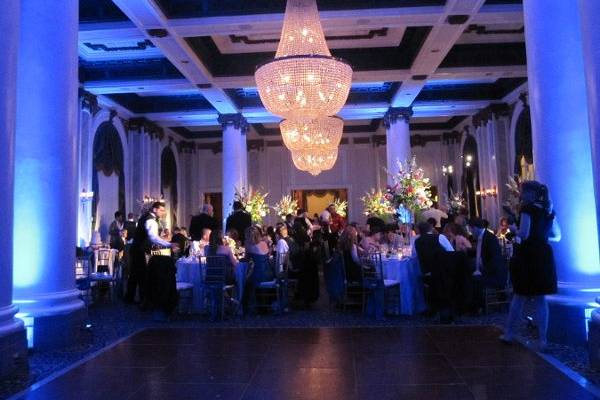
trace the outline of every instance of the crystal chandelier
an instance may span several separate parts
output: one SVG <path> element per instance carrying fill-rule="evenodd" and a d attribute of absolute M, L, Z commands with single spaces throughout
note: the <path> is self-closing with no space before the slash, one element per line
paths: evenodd
<path fill-rule="evenodd" d="M 280 123 L 280 128 L 284 144 L 290 151 L 309 150 L 322 148 L 325 149 L 333 149 L 337 148 L 341 140 L 343 129 L 343 120 L 336 117 L 321 117 L 314 119 L 285 120 Z"/>
<path fill-rule="evenodd" d="M 347 63 L 332 57 L 325 41 L 315 0 L 287 0 L 282 32 L 275 59 L 258 67 L 255 77 L 261 100 L 269 112 L 287 119 L 310 118 L 333 115 L 340 111 L 347 99 L 351 84 L 352 69 Z"/>
<path fill-rule="evenodd" d="M 309 172 L 311 175 L 316 176 L 322 171 L 331 169 L 335 164 L 338 154 L 338 150 L 336 146 L 335 148 L 330 148 L 304 149 L 291 151 L 292 160 L 296 168 L 303 171 Z"/>

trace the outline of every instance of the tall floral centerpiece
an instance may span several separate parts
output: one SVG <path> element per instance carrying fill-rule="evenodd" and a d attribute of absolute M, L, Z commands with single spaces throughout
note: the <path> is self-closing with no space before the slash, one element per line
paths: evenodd
<path fill-rule="evenodd" d="M 343 218 L 345 218 L 347 214 L 347 207 L 348 205 L 347 201 L 343 201 L 339 199 L 335 199 L 333 203 L 333 207 L 336 213 Z"/>
<path fill-rule="evenodd" d="M 295 215 L 297 211 L 298 207 L 297 200 L 292 198 L 289 194 L 281 198 L 274 206 L 273 208 L 280 219 L 285 220 L 285 218 L 288 214 Z"/>
<path fill-rule="evenodd" d="M 361 199 L 364 209 L 364 215 L 380 218 L 385 221 L 390 221 L 394 217 L 395 209 L 385 193 L 381 190 L 370 189 L 372 190 L 366 193 Z"/>
<path fill-rule="evenodd" d="M 429 178 L 425 178 L 423 169 L 417 166 L 416 157 L 413 156 L 411 160 L 403 163 L 398 160 L 398 172 L 391 175 L 393 184 L 386 189 L 386 197 L 392 204 L 395 208 L 397 217 L 401 223 L 409 223 L 414 221 L 415 214 L 422 210 L 429 208 L 432 204 Z"/>
<path fill-rule="evenodd" d="M 251 216 L 253 223 L 261 225 L 265 216 L 266 217 L 270 211 L 268 204 L 266 202 L 267 193 L 263 193 L 258 190 L 253 190 L 251 186 L 248 191 L 244 188 L 240 189 L 235 188 L 235 200 L 241 202 L 244 208 Z"/>
<path fill-rule="evenodd" d="M 508 181 L 506 185 L 508 192 L 507 200 L 503 204 L 503 210 L 511 217 L 516 221 L 519 213 L 520 198 L 521 192 L 521 179 L 518 175 L 514 177 L 509 177 Z"/>

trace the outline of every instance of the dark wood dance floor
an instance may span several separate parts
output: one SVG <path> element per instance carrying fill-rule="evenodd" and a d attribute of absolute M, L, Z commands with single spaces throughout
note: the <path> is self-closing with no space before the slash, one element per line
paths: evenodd
<path fill-rule="evenodd" d="M 334 399 L 424 399 L 506 399 L 583 400 L 595 397 L 534 353 L 519 345 L 507 346 L 496 341 L 500 331 L 491 327 L 441 327 L 265 329 L 150 329 L 141 332 L 27 394 L 26 399 Z"/>

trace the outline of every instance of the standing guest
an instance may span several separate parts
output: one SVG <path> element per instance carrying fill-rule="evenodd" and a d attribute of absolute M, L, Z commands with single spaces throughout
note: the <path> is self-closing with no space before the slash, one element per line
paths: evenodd
<path fill-rule="evenodd" d="M 509 237 L 511 233 L 510 226 L 508 218 L 504 217 L 502 217 L 499 222 L 499 228 L 496 235 L 503 238 L 507 237 L 507 234 Z"/>
<path fill-rule="evenodd" d="M 521 244 L 515 253 L 511 267 L 511 279 L 513 284 L 514 292 L 507 321 L 505 334 L 499 339 L 507 343 L 513 342 L 515 325 L 520 318 L 523 306 L 528 297 L 534 297 L 536 305 L 536 319 L 539 335 L 538 349 L 545 352 L 547 344 L 548 309 L 545 295 L 557 293 L 557 279 L 553 253 L 549 241 L 558 242 L 561 238 L 561 232 L 550 199 L 547 186 L 535 181 L 527 181 L 522 184 L 521 189 L 520 225 L 518 231 L 518 236 L 521 240 Z"/>
<path fill-rule="evenodd" d="M 291 214 L 287 214 L 285 217 L 285 223 L 289 232 L 291 232 L 291 228 L 293 227 L 294 220 L 294 216 Z"/>
<path fill-rule="evenodd" d="M 199 241 L 205 228 L 212 230 L 216 229 L 218 227 L 218 223 L 214 217 L 214 210 L 212 204 L 203 204 L 201 211 L 198 215 L 193 216 L 190 222 L 190 236 L 193 241 Z"/>
<path fill-rule="evenodd" d="M 135 215 L 132 213 L 128 213 L 127 218 L 127 219 L 124 223 L 124 227 L 128 232 L 128 241 L 132 241 L 131 240 L 136 230 L 137 223 L 136 222 Z"/>
<path fill-rule="evenodd" d="M 462 227 L 454 223 L 449 223 L 445 225 L 443 230 L 443 234 L 447 237 L 456 251 L 461 252 L 469 252 L 472 248 L 471 242 L 467 238 L 466 233 Z"/>
<path fill-rule="evenodd" d="M 153 246 L 168 248 L 176 248 L 177 246 L 161 238 L 158 232 L 159 224 L 159 220 L 166 215 L 165 204 L 161 202 L 156 202 L 152 204 L 150 211 L 141 216 L 138 222 L 131 248 L 131 269 L 128 281 L 127 293 L 125 297 L 126 302 L 133 303 L 136 295 L 136 291 L 139 287 L 140 300 L 143 307 L 147 307 L 146 303 L 148 294 L 146 286 L 147 272 L 147 268 L 146 255 L 150 255 Z"/>
<path fill-rule="evenodd" d="M 294 221 L 294 231 L 299 226 L 310 238 L 315 227 L 314 227 L 312 223 L 308 217 L 308 213 L 303 209 L 297 209 L 297 215 Z"/>
<path fill-rule="evenodd" d="M 109 229 L 109 243 L 111 248 L 116 249 L 120 251 L 122 248 L 121 232 L 124 228 L 124 216 L 122 212 L 116 211 L 114 214 L 114 221 L 110 224 Z"/>
<path fill-rule="evenodd" d="M 340 216 L 334 208 L 330 214 L 330 234 L 328 238 L 327 238 L 330 250 L 337 247 L 337 240 L 339 235 L 345 227 L 346 223 L 345 219 L 341 215 Z"/>
<path fill-rule="evenodd" d="M 246 231 L 252 224 L 252 219 L 250 214 L 244 210 L 243 204 L 239 201 L 234 201 L 233 206 L 233 212 L 227 217 L 226 224 L 226 231 L 229 232 L 232 228 L 236 230 L 239 236 L 242 243 L 245 243 L 245 235 Z"/>
<path fill-rule="evenodd" d="M 433 218 L 435 222 L 434 226 L 437 230 L 441 228 L 441 219 L 448 219 L 448 214 L 438 208 L 437 202 L 433 202 L 432 207 L 427 210 L 423 211 L 421 215 L 422 219 L 427 221 L 431 218 Z"/>
<path fill-rule="evenodd" d="M 334 204 L 329 204 L 326 209 L 322 211 L 319 217 L 320 224 L 324 227 L 328 227 L 331 222 L 331 216 L 335 209 Z"/>

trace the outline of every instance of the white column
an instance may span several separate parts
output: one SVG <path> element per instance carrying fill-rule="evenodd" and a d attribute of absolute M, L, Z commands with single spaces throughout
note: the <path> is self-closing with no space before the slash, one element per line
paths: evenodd
<path fill-rule="evenodd" d="M 589 287 L 600 283 L 600 271 L 598 245 L 598 236 L 595 211 L 597 206 L 594 197 L 587 101 L 579 14 L 576 0 L 525 0 L 524 5 L 524 14 L 529 86 L 529 98 L 531 106 L 533 151 L 536 178 L 548 186 L 562 230 L 562 240 L 554 246 L 558 277 L 560 282 Z"/>
<path fill-rule="evenodd" d="M 78 61 L 78 0 L 51 2 L 44 0 L 30 0 L 21 2 L 22 7 L 17 85 L 17 118 L 14 213 L 17 223 L 14 227 L 14 298 L 24 316 L 28 318 L 28 336 L 31 331 L 34 347 L 49 347 L 66 344 L 72 340 L 72 329 L 78 328 L 82 318 L 83 304 L 75 287 L 75 256 L 78 191 L 77 177 Z"/>
<path fill-rule="evenodd" d="M 10 0 L 3 4 L 3 9 L 0 15 L 0 50 L 1 54 L 0 59 L 0 147 L 1 151 L 0 156 L 0 202 L 0 219 L 5 227 L 3 238 L 0 242 L 0 302 L 0 341 L 10 335 L 23 330 L 23 325 L 22 321 L 14 317 L 17 311 L 17 307 L 12 302 L 13 256 L 12 258 L 13 236 L 12 232 L 13 222 L 14 151 L 16 112 L 15 97 L 16 99 L 17 60 L 19 29 L 19 15 L 20 11 L 19 0 Z M 7 371 L 3 370 L 2 365 L 5 361 L 1 355 L 2 352 L 0 348 L 0 377 Z"/>
<path fill-rule="evenodd" d="M 579 6 L 581 21 L 585 73 L 588 98 L 588 107 L 593 168 L 594 172 L 594 180 L 596 199 L 596 216 L 598 224 L 598 229 L 600 233 L 600 122 L 600 25 L 597 23 L 600 18 L 600 1 L 579 0 Z"/>
<path fill-rule="evenodd" d="M 412 108 L 408 107 L 393 107 L 388 109 L 383 119 L 386 130 L 386 152 L 388 176 L 387 180 L 388 184 L 392 184 L 391 174 L 392 175 L 398 172 L 398 161 L 403 162 L 410 161 L 411 155 L 409 120 L 412 114 Z"/>
<path fill-rule="evenodd" d="M 245 138 L 248 125 L 244 117 L 240 114 L 221 114 L 218 119 L 223 128 L 222 177 L 223 227 L 225 227 L 225 223 L 227 216 L 231 213 L 236 188 L 241 190 L 247 180 L 247 168 L 246 157 L 243 153 L 242 148 L 242 137 Z"/>
<path fill-rule="evenodd" d="M 240 171 L 242 186 L 247 189 L 249 188 L 248 169 L 248 157 L 247 136 L 247 129 L 241 129 L 240 142 L 241 167 Z"/>

